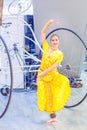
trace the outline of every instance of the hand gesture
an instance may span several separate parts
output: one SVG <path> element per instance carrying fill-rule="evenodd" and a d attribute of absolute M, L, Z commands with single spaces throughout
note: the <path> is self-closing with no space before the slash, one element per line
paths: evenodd
<path fill-rule="evenodd" d="M 58 21 L 56 20 L 49 20 L 49 23 L 52 24 L 58 24 Z"/>

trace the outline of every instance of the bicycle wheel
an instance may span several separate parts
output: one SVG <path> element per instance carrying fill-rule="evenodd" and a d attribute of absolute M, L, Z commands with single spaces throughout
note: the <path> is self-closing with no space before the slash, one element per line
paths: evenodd
<path fill-rule="evenodd" d="M 87 85 L 86 81 L 87 73 L 84 69 L 83 72 L 81 74 L 81 79 L 82 81 L 77 80 L 77 82 L 76 80 L 74 86 L 72 83 L 71 86 L 71 96 L 69 100 L 65 106 L 65 108 L 70 108 L 75 107 L 79 105 L 84 101 L 87 96 Z"/>
<path fill-rule="evenodd" d="M 2 37 L 1 35 L 0 38 L 0 118 L 2 118 L 6 112 L 9 106 L 11 98 L 12 93 L 13 81 L 12 66 L 11 61 L 8 50 L 7 46 L 3 38 Z"/>
<path fill-rule="evenodd" d="M 87 96 L 87 88 L 86 90 L 87 82 L 86 84 L 87 71 L 84 70 L 84 57 L 82 63 L 82 65 L 81 63 L 82 68 L 80 68 L 80 65 L 74 66 L 74 63 L 77 63 L 75 56 L 73 60 L 73 54 L 74 56 L 76 52 L 76 56 L 81 62 L 81 57 L 79 57 L 76 48 L 75 50 L 76 46 L 79 50 L 79 48 L 85 51 L 86 50 L 87 52 L 87 48 L 85 43 L 84 42 L 77 33 L 70 29 L 66 28 L 58 28 L 56 29 L 55 29 L 48 34 L 46 38 L 49 40 L 50 40 L 49 37 L 52 33 L 58 33 L 62 39 L 61 38 L 61 42 L 63 42 L 63 46 L 61 44 L 60 48 L 64 51 L 62 52 L 66 52 L 63 54 L 65 55 L 64 60 L 62 64 L 62 69 L 60 69 L 60 73 L 64 74 L 65 75 L 71 80 L 73 76 L 74 82 L 73 80 L 74 84 L 73 86 L 71 83 L 71 96 L 69 100 L 65 106 L 65 108 L 69 108 L 77 106 L 82 103 Z M 68 46 L 68 50 L 67 52 L 67 47 L 65 47 L 64 46 L 65 43 L 65 46 Z M 87 61 L 86 63 L 85 62 L 87 68 Z M 78 86 L 75 86 L 75 82 L 76 84 Z M 69 43 L 73 42 L 72 43 L 72 44 Z M 72 63 L 71 61 L 72 59 Z M 67 62 L 67 66 L 66 64 Z M 80 73 L 79 71 L 80 69 Z M 63 41 L 62 40 L 63 38 Z"/>

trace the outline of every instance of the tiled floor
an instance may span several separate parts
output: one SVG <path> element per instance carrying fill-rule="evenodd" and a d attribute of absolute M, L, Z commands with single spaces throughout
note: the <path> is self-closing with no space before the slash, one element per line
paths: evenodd
<path fill-rule="evenodd" d="M 0 120 L 0 130 L 60 130 L 58 129 L 65 130 L 86 130 L 87 128 L 87 97 L 83 103 L 76 107 L 72 108 L 69 109 L 65 108 L 59 112 L 57 113 L 58 121 L 56 123 L 52 124 L 48 124 L 45 122 L 49 119 L 49 115 L 48 114 L 43 112 L 39 112 L 37 106 L 37 96 L 35 91 L 31 91 L 33 92 L 13 92 L 11 102 L 8 110 L 6 114 Z"/>

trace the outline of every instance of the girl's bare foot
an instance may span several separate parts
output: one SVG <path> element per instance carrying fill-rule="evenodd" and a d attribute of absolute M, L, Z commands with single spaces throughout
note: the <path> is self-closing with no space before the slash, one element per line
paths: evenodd
<path fill-rule="evenodd" d="M 47 123 L 52 123 L 57 121 L 57 120 L 56 116 L 55 118 L 52 118 L 47 121 Z"/>

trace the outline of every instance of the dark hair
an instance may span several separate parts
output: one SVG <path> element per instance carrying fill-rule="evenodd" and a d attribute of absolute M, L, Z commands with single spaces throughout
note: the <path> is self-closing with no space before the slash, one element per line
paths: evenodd
<path fill-rule="evenodd" d="M 50 42 L 52 38 L 52 37 L 57 36 L 60 41 L 60 38 L 58 34 L 52 34 L 50 37 Z"/>

